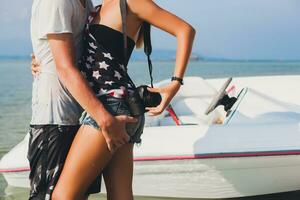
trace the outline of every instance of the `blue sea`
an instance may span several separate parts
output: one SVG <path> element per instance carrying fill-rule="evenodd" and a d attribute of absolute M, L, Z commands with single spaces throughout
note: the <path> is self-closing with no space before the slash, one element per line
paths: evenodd
<path fill-rule="evenodd" d="M 32 78 L 30 70 L 30 61 L 25 59 L 15 60 L 0 60 L 0 158 L 22 139 L 26 135 L 31 114 L 31 86 Z M 232 77 L 249 76 L 284 75 L 300 75 L 300 62 L 277 62 L 273 61 L 265 62 L 204 62 L 191 62 L 187 69 L 186 76 L 200 76 L 206 78 Z M 7 188 L 4 178 L 0 174 L 0 200 L 26 200 L 28 195 L 28 190 L 19 188 Z M 134 61 L 129 64 L 129 72 L 133 79 L 138 84 L 148 84 L 150 80 L 148 73 L 147 63 Z M 174 62 L 167 61 L 153 62 L 153 75 L 156 82 L 164 79 L 168 79 L 172 76 L 174 67 Z M 248 200 L 252 199 L 271 200 L 277 200 L 300 199 L 300 192 L 292 192 L 283 194 L 273 195 L 251 198 L 243 198 Z M 136 197 L 137 200 L 156 200 L 161 198 L 148 198 Z M 90 199 L 105 199 L 104 195 L 94 196 Z"/>

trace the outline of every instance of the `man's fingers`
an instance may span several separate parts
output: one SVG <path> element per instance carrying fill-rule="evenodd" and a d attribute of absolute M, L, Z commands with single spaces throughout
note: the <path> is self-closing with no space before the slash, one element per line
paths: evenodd
<path fill-rule="evenodd" d="M 40 73 L 39 69 L 32 67 L 31 66 L 31 71 L 32 75 L 38 75 Z"/>
<path fill-rule="evenodd" d="M 31 53 L 30 55 L 32 59 L 35 59 L 35 57 L 34 53 Z"/>
<path fill-rule="evenodd" d="M 115 152 L 122 146 L 124 145 L 122 143 L 118 143 L 114 145 L 114 152 Z"/>
<path fill-rule="evenodd" d="M 111 153 L 115 152 L 113 150 L 113 144 L 111 142 L 107 142 L 108 149 Z"/>
<path fill-rule="evenodd" d="M 125 136 L 120 139 L 116 141 L 111 141 L 110 143 L 106 143 L 108 144 L 108 148 L 111 153 L 114 154 L 119 148 L 128 143 L 130 138 L 129 137 L 127 133 Z"/>
<path fill-rule="evenodd" d="M 31 69 L 31 72 L 33 76 L 35 76 L 39 74 L 41 72 L 38 70 Z"/>
<path fill-rule="evenodd" d="M 125 143 L 125 144 L 129 142 L 130 140 L 130 136 L 127 134 L 126 134 L 124 139 Z"/>
<path fill-rule="evenodd" d="M 36 61 L 32 61 L 31 64 L 31 66 L 37 68 L 35 67 L 39 67 L 39 65 Z"/>
<path fill-rule="evenodd" d="M 121 121 L 131 123 L 136 123 L 138 120 L 135 118 L 130 116 L 124 115 L 119 115 L 121 116 L 116 116 L 117 119 L 118 117 Z"/>
<path fill-rule="evenodd" d="M 31 70 L 36 72 L 39 71 L 39 67 L 38 67 L 34 65 L 32 65 L 31 68 Z"/>
<path fill-rule="evenodd" d="M 125 121 L 126 122 L 130 123 L 134 123 L 138 122 L 138 119 L 134 118 L 135 117 L 126 116 Z"/>
<path fill-rule="evenodd" d="M 120 140 L 116 142 L 117 144 L 117 148 L 121 147 L 122 146 L 126 143 L 122 137 Z"/>
<path fill-rule="evenodd" d="M 36 70 L 39 70 L 40 64 L 36 58 L 34 54 L 31 54 L 31 60 L 32 58 L 31 63 L 31 68 L 36 68 Z"/>
<path fill-rule="evenodd" d="M 124 133 L 124 137 L 120 138 L 119 140 L 115 141 L 114 146 L 114 152 L 116 151 L 121 147 L 129 142 L 130 138 L 127 133 Z"/>
<path fill-rule="evenodd" d="M 31 65 L 31 71 L 33 76 L 34 74 L 34 76 L 39 74 L 40 70 L 39 64 L 34 60 L 32 60 Z"/>

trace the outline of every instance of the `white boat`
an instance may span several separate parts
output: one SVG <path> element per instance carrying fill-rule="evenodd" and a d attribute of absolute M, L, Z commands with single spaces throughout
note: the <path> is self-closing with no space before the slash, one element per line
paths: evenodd
<path fill-rule="evenodd" d="M 272 77 L 256 77 L 236 78 L 228 88 L 229 95 L 240 94 L 237 100 L 227 114 L 224 110 L 223 106 L 219 106 L 208 115 L 204 114 L 217 91 L 226 80 L 222 79 L 204 80 L 198 77 L 189 77 L 185 79 L 185 84 L 172 102 L 172 106 L 183 125 L 177 126 L 168 112 L 164 112 L 160 117 L 147 117 L 142 145 L 135 148 L 134 194 L 143 196 L 189 198 L 222 198 L 241 197 L 276 193 L 300 190 L 300 96 L 299 92 L 300 76 L 274 76 Z M 9 185 L 20 187 L 29 187 L 28 178 L 29 169 L 26 157 L 28 140 L 28 135 L 24 140 L 2 158 L 0 164 L 0 169 Z M 163 85 L 168 81 L 162 81 L 156 85 Z"/>

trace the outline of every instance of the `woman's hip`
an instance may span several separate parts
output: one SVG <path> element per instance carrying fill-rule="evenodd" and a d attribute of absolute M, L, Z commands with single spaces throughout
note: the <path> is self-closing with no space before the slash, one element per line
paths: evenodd
<path fill-rule="evenodd" d="M 131 113 L 128 105 L 125 98 L 118 98 L 108 95 L 103 95 L 98 97 L 99 99 L 103 104 L 109 113 L 115 116 L 124 115 L 131 116 Z M 143 114 L 144 115 L 137 116 L 137 122 L 135 123 L 127 123 L 126 126 L 126 130 L 128 134 L 130 137 L 130 143 L 141 143 L 141 136 L 143 132 L 145 121 L 145 115 Z M 82 116 L 80 120 L 80 123 L 84 125 L 88 125 L 100 130 L 101 130 L 101 128 L 97 123 L 87 112 L 83 112 Z"/>

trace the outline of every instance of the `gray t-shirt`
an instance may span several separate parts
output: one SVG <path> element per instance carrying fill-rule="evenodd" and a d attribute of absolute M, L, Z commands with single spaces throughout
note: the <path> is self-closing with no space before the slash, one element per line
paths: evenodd
<path fill-rule="evenodd" d="M 41 73 L 37 76 L 34 77 L 32 94 L 32 114 L 31 125 L 38 125 L 54 124 L 63 125 L 78 125 L 78 121 L 82 111 L 82 109 L 59 79 L 47 37 L 47 34 L 51 34 L 72 33 L 74 40 L 76 51 L 76 61 L 80 58 L 82 47 L 82 37 L 84 26 L 87 20 L 88 15 L 92 11 L 93 7 L 91 0 L 86 0 L 86 8 L 81 4 L 80 0 L 33 0 L 31 22 L 31 35 L 33 51 L 37 59 L 40 63 L 41 69 Z"/>

